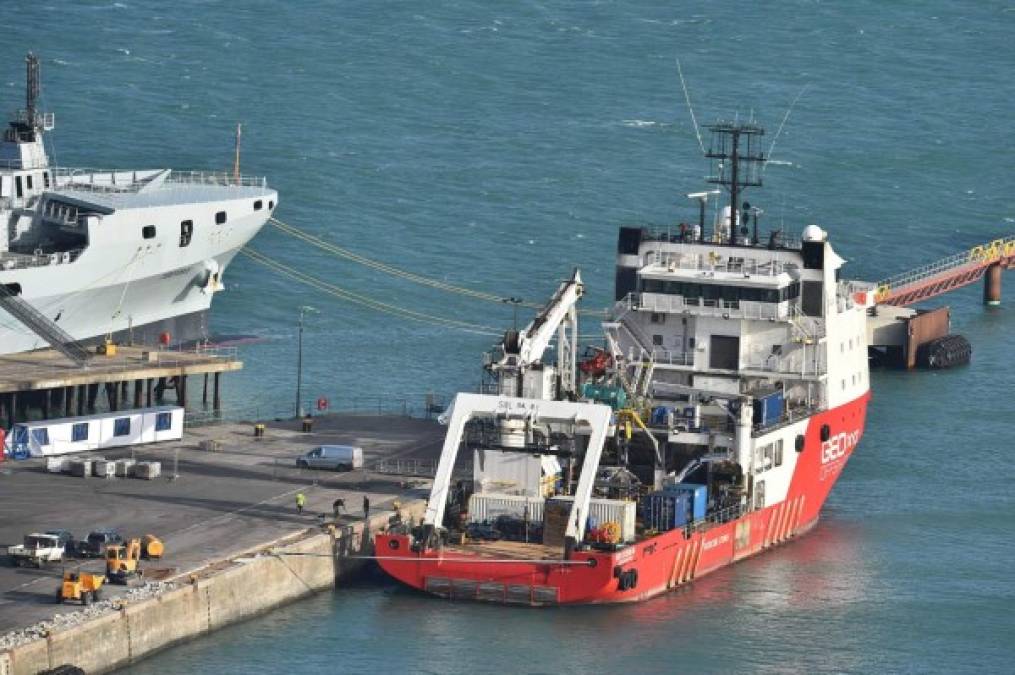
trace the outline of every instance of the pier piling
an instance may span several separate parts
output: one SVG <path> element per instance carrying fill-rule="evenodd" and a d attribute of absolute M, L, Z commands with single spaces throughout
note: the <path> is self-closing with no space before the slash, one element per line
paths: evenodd
<path fill-rule="evenodd" d="M 1001 300 L 1002 276 L 1002 268 L 1000 263 L 995 263 L 989 266 L 984 276 L 984 303 L 989 306 L 996 306 L 1000 304 Z"/>

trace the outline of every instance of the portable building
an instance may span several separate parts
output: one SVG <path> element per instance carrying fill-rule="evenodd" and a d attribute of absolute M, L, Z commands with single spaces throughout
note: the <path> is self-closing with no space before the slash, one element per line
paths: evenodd
<path fill-rule="evenodd" d="M 184 408 L 176 406 L 155 407 L 68 418 L 18 423 L 11 430 L 6 441 L 8 452 L 25 452 L 34 457 L 48 456 L 181 439 L 184 425 Z"/>

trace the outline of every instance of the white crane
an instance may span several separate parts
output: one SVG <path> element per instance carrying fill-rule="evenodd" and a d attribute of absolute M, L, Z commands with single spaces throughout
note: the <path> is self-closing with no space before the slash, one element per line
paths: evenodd
<path fill-rule="evenodd" d="M 576 305 L 584 292 L 580 272 L 576 269 L 570 279 L 563 282 L 548 303 L 525 328 L 518 332 L 508 331 L 499 349 L 500 359 L 495 361 L 491 358 L 486 367 L 498 377 L 498 391 L 501 395 L 550 400 L 575 394 L 577 385 L 578 317 Z M 542 363 L 543 355 L 556 335 L 558 342 L 556 367 Z"/>

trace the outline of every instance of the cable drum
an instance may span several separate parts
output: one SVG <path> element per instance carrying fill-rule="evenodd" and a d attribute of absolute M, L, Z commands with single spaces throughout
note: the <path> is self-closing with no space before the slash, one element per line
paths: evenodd
<path fill-rule="evenodd" d="M 930 341 L 920 346 L 917 352 L 917 364 L 922 367 L 934 369 L 941 369 L 968 364 L 971 359 L 972 348 L 970 342 L 963 335 L 951 334 Z"/>

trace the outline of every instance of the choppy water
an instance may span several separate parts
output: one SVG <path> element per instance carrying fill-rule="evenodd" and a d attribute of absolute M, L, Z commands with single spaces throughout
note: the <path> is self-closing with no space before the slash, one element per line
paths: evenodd
<path fill-rule="evenodd" d="M 24 51 L 42 53 L 45 104 L 57 113 L 56 158 L 63 165 L 228 168 L 234 123 L 244 122 L 244 171 L 268 175 L 281 194 L 280 218 L 400 267 L 499 294 L 542 301 L 573 265 L 581 265 L 590 289 L 587 306 L 602 306 L 611 298 L 615 231 L 623 222 L 673 223 L 695 217 L 682 195 L 700 189 L 704 170 L 676 76 L 675 57 L 681 57 L 700 121 L 754 113 L 773 134 L 792 99 L 806 87 L 777 145 L 764 190 L 751 196 L 769 221 L 797 230 L 811 221 L 829 228 L 851 276 L 877 279 L 1015 230 L 1012 133 L 1015 6 L 1004 2 L 850 2 L 712 3 L 691 8 L 663 2 L 381 3 L 247 2 L 6 2 L 0 44 L 0 88 L 7 109 L 21 105 Z M 367 586 L 304 603 L 156 657 L 135 672 L 594 671 L 1011 671 L 1015 511 L 1010 480 L 1013 303 L 987 312 L 973 287 L 950 297 L 954 326 L 975 343 L 974 365 L 949 373 L 877 373 L 867 435 L 831 498 L 824 522 L 810 536 L 773 554 L 724 570 L 679 595 L 633 607 L 536 612 L 434 602 L 388 586 Z M 479 355 L 492 338 L 378 314 L 288 283 L 241 258 L 230 269 L 212 321 L 217 332 L 258 334 L 268 340 L 243 349 L 248 368 L 228 385 L 232 406 L 291 406 L 296 306 L 304 302 L 322 310 L 308 323 L 306 391 L 338 400 L 469 387 L 478 380 Z M 267 229 L 254 243 L 259 250 L 349 289 L 423 312 L 503 328 L 512 321 L 509 308 L 415 286 L 330 257 Z"/>

